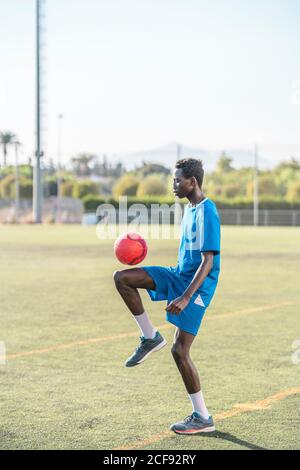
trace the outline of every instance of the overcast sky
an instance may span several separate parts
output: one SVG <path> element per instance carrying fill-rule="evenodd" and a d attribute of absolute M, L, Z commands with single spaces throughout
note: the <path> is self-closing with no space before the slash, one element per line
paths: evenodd
<path fill-rule="evenodd" d="M 57 158 L 57 114 L 63 113 L 62 147 L 65 161 L 78 152 L 106 153 L 145 150 L 176 141 L 192 146 L 209 149 L 252 148 L 256 141 L 268 158 L 277 159 L 293 155 L 300 158 L 300 0 L 46 0 L 47 45 L 46 52 L 47 113 L 46 118 L 46 155 Z M 35 26 L 35 0 L 0 0 L 0 130 L 10 130 L 16 133 L 23 144 L 23 156 L 31 154 L 34 148 Z"/>

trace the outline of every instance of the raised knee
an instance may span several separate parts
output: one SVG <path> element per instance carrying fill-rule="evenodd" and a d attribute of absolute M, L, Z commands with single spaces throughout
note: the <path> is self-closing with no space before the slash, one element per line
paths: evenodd
<path fill-rule="evenodd" d="M 115 271 L 113 275 L 113 278 L 116 286 L 119 287 L 125 284 L 126 282 L 126 275 L 124 271 Z"/>
<path fill-rule="evenodd" d="M 121 273 L 123 272 L 119 271 L 115 271 L 113 274 L 113 279 L 116 285 L 118 285 L 120 283 L 121 279 Z"/>

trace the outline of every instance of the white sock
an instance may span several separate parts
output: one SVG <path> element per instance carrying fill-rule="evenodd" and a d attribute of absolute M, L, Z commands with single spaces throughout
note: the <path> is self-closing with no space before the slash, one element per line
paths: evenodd
<path fill-rule="evenodd" d="M 155 335 L 157 330 L 155 330 L 146 312 L 145 310 L 145 312 L 139 315 L 134 315 L 134 317 L 140 329 L 143 336 L 148 339 L 153 339 Z"/>
<path fill-rule="evenodd" d="M 203 391 L 199 391 L 199 392 L 193 394 L 189 394 L 190 399 L 192 403 L 193 408 L 193 412 L 195 411 L 199 413 L 206 419 L 210 418 L 208 417 L 210 416 L 205 404 L 202 392 Z"/>

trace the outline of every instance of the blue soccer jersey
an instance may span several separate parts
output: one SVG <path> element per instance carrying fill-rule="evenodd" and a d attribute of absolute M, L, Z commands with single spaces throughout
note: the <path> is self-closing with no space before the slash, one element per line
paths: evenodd
<path fill-rule="evenodd" d="M 155 301 L 165 300 L 169 303 L 176 298 L 182 295 L 189 286 L 195 274 L 202 262 L 204 252 L 210 251 L 214 253 L 212 268 L 202 284 L 194 294 L 186 308 L 178 315 L 167 312 L 166 317 L 167 320 L 182 330 L 191 334 L 196 335 L 200 327 L 206 309 L 210 303 L 215 291 L 217 285 L 220 268 L 220 223 L 218 213 L 215 204 L 206 198 L 194 207 L 189 204 L 186 207 L 182 222 L 182 232 L 178 255 L 178 263 L 176 267 L 149 266 L 142 267 L 151 277 L 154 281 L 155 285 L 155 290 L 147 289 L 151 299 Z"/>
<path fill-rule="evenodd" d="M 191 281 L 202 261 L 202 253 L 210 251 L 214 253 L 212 269 L 200 287 L 198 291 L 210 300 L 214 293 L 218 280 L 220 268 L 220 222 L 218 212 L 214 203 L 210 200 L 206 198 L 194 207 L 189 204 L 186 207 L 182 221 L 181 234 L 181 239 L 178 254 L 178 263 L 175 270 L 178 275 L 186 280 Z"/>

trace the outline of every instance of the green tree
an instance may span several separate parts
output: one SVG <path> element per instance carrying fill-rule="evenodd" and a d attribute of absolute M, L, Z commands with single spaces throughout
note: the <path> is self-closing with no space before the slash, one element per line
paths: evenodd
<path fill-rule="evenodd" d="M 84 180 L 80 181 L 77 181 L 73 187 L 73 190 L 72 195 L 74 198 L 78 198 L 80 199 L 87 195 L 92 195 L 90 194 L 99 195 L 100 193 L 100 184 L 94 182 L 90 180 Z"/>
<path fill-rule="evenodd" d="M 291 157 L 291 159 L 280 163 L 275 167 L 274 172 L 279 172 L 284 169 L 288 168 L 294 170 L 300 170 L 300 161 L 299 161 L 293 157 Z"/>
<path fill-rule="evenodd" d="M 146 196 L 162 195 L 166 195 L 167 193 L 167 182 L 162 179 L 161 175 L 154 174 L 148 176 L 140 182 L 137 192 L 137 196 L 141 197 Z"/>
<path fill-rule="evenodd" d="M 7 149 L 9 145 L 11 145 L 16 142 L 17 139 L 15 134 L 14 134 L 10 132 L 0 132 L 0 144 L 2 145 L 3 149 L 3 166 L 6 167 L 7 163 Z"/>
<path fill-rule="evenodd" d="M 90 154 L 82 153 L 77 156 L 72 158 L 71 161 L 73 169 L 74 172 L 76 176 L 81 177 L 86 177 L 90 175 L 92 171 L 90 165 L 93 160 L 94 160 L 95 156 Z"/>
<path fill-rule="evenodd" d="M 223 182 L 221 175 L 214 172 L 212 174 L 205 176 L 203 187 L 203 190 L 205 194 L 208 198 L 212 198 L 221 196 L 222 192 L 222 188 Z"/>
<path fill-rule="evenodd" d="M 271 174 L 266 174 L 264 175 L 260 175 L 258 181 L 259 195 L 262 196 L 271 196 L 275 197 L 279 195 L 279 193 L 278 189 L 276 185 L 274 176 Z M 254 197 L 253 196 L 253 180 L 252 180 L 248 183 L 247 188 L 247 196 L 250 198 Z"/>
<path fill-rule="evenodd" d="M 0 195 L 2 199 L 14 199 L 15 195 L 15 174 L 10 174 L 1 180 L 0 185 Z M 25 198 L 32 199 L 32 180 L 29 179 L 22 175 L 20 175 L 19 179 L 20 197 Z"/>
<path fill-rule="evenodd" d="M 294 182 L 289 186 L 286 197 L 286 200 L 293 203 L 300 203 L 300 180 Z"/>
<path fill-rule="evenodd" d="M 273 171 L 276 183 L 278 187 L 280 195 L 285 196 L 287 193 L 289 186 L 294 182 L 300 180 L 300 163 L 294 159 L 289 160 L 291 161 L 283 162 L 278 165 Z"/>
<path fill-rule="evenodd" d="M 226 198 L 234 198 L 234 197 L 243 195 L 241 185 L 237 183 L 228 183 L 230 184 L 225 184 L 222 188 L 222 195 Z"/>
<path fill-rule="evenodd" d="M 32 199 L 33 195 L 33 185 L 32 181 L 26 178 L 20 178 L 20 198 L 27 199 Z M 13 192 L 13 197 L 15 197 L 15 187 L 14 185 Z"/>
<path fill-rule="evenodd" d="M 170 169 L 161 164 L 155 163 L 151 163 L 143 162 L 142 166 L 136 168 L 136 172 L 140 174 L 141 174 L 142 178 L 152 174 L 156 174 L 169 175 L 170 173 Z"/>
<path fill-rule="evenodd" d="M 131 196 L 135 196 L 140 182 L 139 178 L 133 175 L 129 174 L 125 174 L 119 179 L 113 189 L 113 194 L 116 198 L 122 195 Z"/>
<path fill-rule="evenodd" d="M 32 166 L 31 166 L 27 164 L 23 164 L 19 165 L 19 171 L 21 175 L 25 176 L 30 179 L 34 178 L 33 177 L 33 170 Z M 15 169 L 12 170 L 15 171 Z"/>
<path fill-rule="evenodd" d="M 46 176 L 43 180 L 43 189 L 44 197 L 57 196 L 57 178 L 54 176 Z"/>
<path fill-rule="evenodd" d="M 64 197 L 72 197 L 74 189 L 76 182 L 77 181 L 69 179 L 71 180 L 66 180 L 61 183 L 61 196 Z"/>
<path fill-rule="evenodd" d="M 0 190 L 1 198 L 4 199 L 12 199 L 12 190 L 13 186 L 15 183 L 15 175 L 13 174 L 9 174 L 2 179 L 0 185 Z"/>
<path fill-rule="evenodd" d="M 232 158 L 228 157 L 223 151 L 217 163 L 216 171 L 220 173 L 228 173 L 234 170 L 234 169 L 231 165 L 232 161 Z"/>

